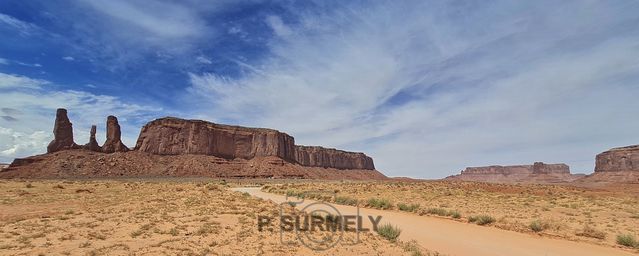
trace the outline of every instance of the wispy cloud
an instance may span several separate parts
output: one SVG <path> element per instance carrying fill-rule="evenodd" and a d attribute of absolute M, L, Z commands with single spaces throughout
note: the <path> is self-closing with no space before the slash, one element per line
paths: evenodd
<path fill-rule="evenodd" d="M 280 17 L 275 15 L 270 15 L 266 17 L 266 22 L 276 35 L 281 36 L 287 36 L 291 34 L 292 32 L 290 28 L 285 24 L 284 23 Z"/>
<path fill-rule="evenodd" d="M 543 8 L 543 3 L 521 5 L 507 2 L 488 5 L 459 5 L 451 3 L 413 2 L 371 6 L 346 6 L 325 12 L 299 12 L 295 25 L 287 25 L 287 36 L 271 41 L 269 58 L 247 64 L 247 75 L 238 79 L 211 73 L 191 74 L 191 96 L 206 96 L 201 100 L 214 106 L 205 115 L 213 119 L 282 129 L 294 135 L 299 143 L 324 145 L 368 152 L 375 158 L 378 167 L 390 174 L 424 177 L 443 177 L 469 165 L 530 163 L 534 161 L 567 162 L 578 172 L 592 171 L 594 155 L 612 146 L 637 143 L 639 136 L 630 132 L 639 129 L 639 121 L 626 119 L 639 105 L 629 96 L 639 94 L 639 68 L 639 30 L 631 25 L 636 18 L 637 3 L 611 4 L 592 2 L 579 4 L 554 2 L 552 10 Z M 276 31 L 280 20 L 266 21 Z"/>
<path fill-rule="evenodd" d="M 18 31 L 20 35 L 27 36 L 35 32 L 39 29 L 38 27 L 30 23 L 22 21 L 11 16 L 6 14 L 0 13 L 0 26 L 7 26 L 10 28 Z"/>

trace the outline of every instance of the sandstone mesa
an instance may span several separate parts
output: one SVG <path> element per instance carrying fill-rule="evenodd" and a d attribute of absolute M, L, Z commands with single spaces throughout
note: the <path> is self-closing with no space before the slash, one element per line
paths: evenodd
<path fill-rule="evenodd" d="M 171 117 L 159 118 L 148 123 L 141 129 L 135 148 L 129 149 L 121 140 L 121 128 L 115 115 L 107 117 L 105 142 L 101 147 L 96 140 L 96 125 L 91 126 L 89 143 L 81 146 L 74 143 L 72 124 L 67 115 L 67 109 L 57 109 L 54 125 L 54 138 L 47 148 L 47 154 L 18 159 L 0 173 L 0 177 L 10 178 L 23 177 L 47 177 L 51 178 L 72 177 L 149 176 L 198 176 L 247 178 L 306 178 L 329 179 L 386 179 L 386 177 L 375 169 L 372 158 L 363 153 L 351 152 L 316 146 L 306 146 L 296 145 L 293 137 L 277 130 L 262 128 L 255 128 L 218 124 L 200 120 L 188 120 Z"/>

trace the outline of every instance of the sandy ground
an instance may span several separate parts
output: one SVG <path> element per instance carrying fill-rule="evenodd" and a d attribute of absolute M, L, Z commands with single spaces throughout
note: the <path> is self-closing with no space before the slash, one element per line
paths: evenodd
<path fill-rule="evenodd" d="M 282 194 L 309 191 L 338 191 L 337 196 L 355 201 L 362 207 L 377 208 L 367 204 L 370 199 L 387 200 L 391 210 L 399 211 L 399 203 L 413 207 L 405 210 L 413 214 L 435 216 L 468 223 L 471 216 L 486 215 L 493 217 L 495 221 L 490 226 L 508 230 L 570 240 L 617 247 L 616 239 L 618 234 L 629 234 L 639 237 L 639 184 L 608 184 L 584 187 L 577 187 L 565 185 L 498 184 L 471 182 L 428 181 L 426 182 L 314 182 L 267 185 L 264 190 Z M 453 212 L 457 214 L 457 218 L 450 217 Z M 536 224 L 537 230 L 532 230 L 533 223 Z"/>
<path fill-rule="evenodd" d="M 394 211 L 359 208 L 359 214 L 363 216 L 382 216 L 382 223 L 391 223 L 399 227 L 403 231 L 399 239 L 406 240 L 414 240 L 421 245 L 442 253 L 452 255 L 546 255 L 550 256 L 561 255 L 599 256 L 604 255 L 637 255 L 633 251 L 586 243 L 563 240 L 499 229 L 494 227 L 487 227 L 427 216 L 420 216 L 410 213 Z M 280 203 L 290 200 L 294 201 L 299 199 L 263 192 L 258 188 L 236 188 L 237 191 L 246 192 L 258 197 Z M 352 206 L 338 205 L 332 204 L 341 214 L 357 214 L 358 208 Z M 298 204 L 297 208 L 301 209 L 317 201 L 305 200 Z"/>
<path fill-rule="evenodd" d="M 325 251 L 314 251 L 302 245 L 290 234 L 284 234 L 285 243 L 280 242 L 279 223 L 268 224 L 262 231 L 258 230 L 257 222 L 258 216 L 269 216 L 276 219 L 279 214 L 280 205 L 238 192 L 228 191 L 228 185 L 209 179 L 191 180 L 168 179 L 164 180 L 104 181 L 12 181 L 0 180 L 0 255 L 410 255 L 422 248 L 410 243 L 391 242 L 375 234 L 367 233 L 360 236 L 360 243 L 356 243 L 353 236 L 344 236 L 344 243 Z M 289 214 L 300 213 L 291 206 L 282 208 L 284 212 Z"/>

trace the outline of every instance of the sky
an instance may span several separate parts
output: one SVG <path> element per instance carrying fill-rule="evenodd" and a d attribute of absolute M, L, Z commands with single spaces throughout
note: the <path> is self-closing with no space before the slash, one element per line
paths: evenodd
<path fill-rule="evenodd" d="M 639 0 L 527 1 L 330 1 L 80 0 L 40 1 L 0 0 L 0 162 L 46 152 L 46 145 L 51 141 L 56 108 L 67 107 L 78 145 L 88 142 L 90 125 L 98 125 L 98 142 L 104 142 L 106 117 L 115 114 L 121 123 L 124 143 L 133 148 L 142 125 L 156 118 L 171 116 L 245 126 L 274 128 L 294 136 L 297 144 L 322 146 L 364 152 L 373 158 L 377 169 L 390 176 L 440 178 L 455 174 L 468 166 L 530 164 L 537 161 L 568 164 L 574 173 L 592 173 L 595 155 L 613 147 L 639 144 Z"/>

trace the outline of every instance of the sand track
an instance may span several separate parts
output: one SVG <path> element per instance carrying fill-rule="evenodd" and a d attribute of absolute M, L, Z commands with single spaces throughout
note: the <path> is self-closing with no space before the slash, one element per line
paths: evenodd
<path fill-rule="evenodd" d="M 471 255 L 475 256 L 488 255 L 492 256 L 499 255 L 508 256 L 517 255 L 524 256 L 528 255 L 533 256 L 544 255 L 548 256 L 569 255 L 587 256 L 618 255 L 638 255 L 631 252 L 620 249 L 579 242 L 556 239 L 521 233 L 494 228 L 459 222 L 428 216 L 419 216 L 412 214 L 400 212 L 360 208 L 360 215 L 382 215 L 382 223 L 388 222 L 401 228 L 402 232 L 400 239 L 405 241 L 414 240 L 427 249 L 450 255 Z M 257 197 L 279 203 L 287 202 L 285 196 L 263 192 L 258 188 L 235 188 L 234 190 L 248 193 Z M 339 205 L 333 205 L 343 214 L 356 214 L 357 207 Z M 301 209 L 315 201 L 307 200 L 301 203 L 296 207 Z"/>

